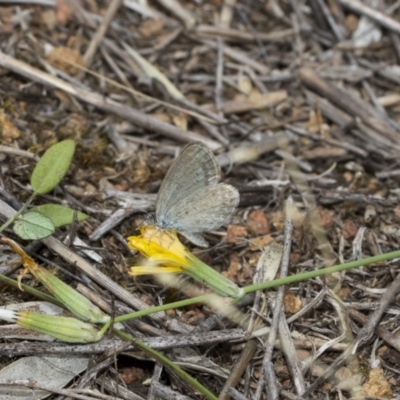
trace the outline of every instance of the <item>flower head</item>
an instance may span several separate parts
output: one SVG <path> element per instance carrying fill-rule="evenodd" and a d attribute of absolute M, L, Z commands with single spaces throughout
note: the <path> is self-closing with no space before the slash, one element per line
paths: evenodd
<path fill-rule="evenodd" d="M 135 266 L 131 268 L 130 275 L 134 276 L 173 273 L 183 273 L 202 283 L 221 295 L 237 298 L 242 296 L 242 290 L 227 278 L 219 273 L 196 257 L 187 249 L 183 245 L 179 240 L 175 231 L 165 231 L 153 226 L 145 226 L 141 231 L 141 235 L 137 236 L 132 236 L 128 238 L 128 246 L 139 251 L 148 258 L 147 266 Z"/>
<path fill-rule="evenodd" d="M 179 240 L 175 231 L 167 232 L 153 226 L 145 226 L 141 231 L 141 236 L 132 236 L 128 238 L 128 246 L 133 249 L 137 250 L 148 258 L 147 266 L 142 266 L 132 267 L 130 274 L 134 276 L 149 274 L 176 273 L 180 273 L 184 272 L 184 267 L 190 264 L 190 253 Z"/>

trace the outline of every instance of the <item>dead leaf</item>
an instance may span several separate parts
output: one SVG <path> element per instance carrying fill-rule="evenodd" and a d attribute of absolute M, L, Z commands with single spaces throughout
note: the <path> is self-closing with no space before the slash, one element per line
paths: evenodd
<path fill-rule="evenodd" d="M 139 32 L 145 37 L 152 37 L 154 36 L 162 30 L 164 26 L 164 23 L 162 19 L 146 19 L 138 28 Z"/>
<path fill-rule="evenodd" d="M 74 75 L 78 73 L 80 69 L 73 64 L 83 65 L 83 59 L 80 53 L 75 49 L 61 46 L 53 48 L 47 55 L 47 58 L 50 63 L 57 68 L 71 75 Z"/>
<path fill-rule="evenodd" d="M 326 138 L 330 138 L 329 130 L 328 126 L 325 122 L 320 108 L 318 104 L 316 104 L 316 110 L 312 111 L 311 110 L 309 122 L 306 126 L 309 131 L 314 133 L 318 133 L 321 137 Z"/>
<path fill-rule="evenodd" d="M 263 211 L 259 209 L 257 209 L 252 211 L 249 215 L 247 219 L 247 226 L 251 232 L 252 232 L 257 235 L 265 235 L 269 233 L 270 232 L 268 219 Z"/>
<path fill-rule="evenodd" d="M 353 289 L 348 285 L 343 285 L 340 289 L 338 293 L 337 293 L 340 298 L 344 300 L 350 298 L 353 292 Z"/>
<path fill-rule="evenodd" d="M 348 14 L 346 17 L 345 21 L 345 25 L 347 29 L 351 32 L 357 31 L 359 20 L 357 16 L 353 14 Z"/>
<path fill-rule="evenodd" d="M 57 14 L 57 20 L 60 24 L 64 25 L 68 22 L 74 19 L 74 14 L 73 9 L 72 9 L 70 0 L 57 0 L 57 11 L 56 16 Z"/>
<path fill-rule="evenodd" d="M 364 393 L 368 396 L 373 397 L 388 398 L 392 398 L 393 394 L 392 390 L 383 373 L 382 368 L 378 367 L 370 370 L 368 380 L 364 383 L 363 388 Z"/>
<path fill-rule="evenodd" d="M 326 209 L 319 209 L 318 212 L 320 219 L 320 221 L 323 227 L 331 227 L 334 222 L 334 220 L 333 215 L 334 215 L 333 211 Z"/>
<path fill-rule="evenodd" d="M 354 239 L 358 231 L 358 228 L 355 223 L 351 220 L 345 220 L 343 224 L 343 236 L 346 240 L 350 241 Z"/>
<path fill-rule="evenodd" d="M 236 113 L 240 113 L 253 110 L 259 110 L 268 108 L 278 104 L 282 102 L 287 99 L 288 93 L 284 90 L 278 91 L 260 94 L 261 93 L 253 94 L 250 96 L 241 95 L 236 99 L 231 101 L 227 101 L 223 103 L 223 112 L 226 114 Z M 216 111 L 214 104 L 206 104 L 202 106 L 207 109 L 212 111 Z"/>
<path fill-rule="evenodd" d="M 294 314 L 301 310 L 302 304 L 301 298 L 290 291 L 287 291 L 284 296 L 284 302 L 285 310 L 287 313 Z"/>
<path fill-rule="evenodd" d="M 276 231 L 280 232 L 283 230 L 284 222 L 285 217 L 283 211 L 280 210 L 270 215 L 270 220 L 271 224 L 275 229 Z"/>
<path fill-rule="evenodd" d="M 171 82 L 163 72 L 154 65 L 148 61 L 143 57 L 134 49 L 126 44 L 127 43 L 122 42 L 123 46 L 129 55 L 139 66 L 143 73 L 149 78 L 158 80 L 162 84 L 169 94 L 169 95 L 175 99 L 185 99 L 185 97 L 181 91 Z"/>
<path fill-rule="evenodd" d="M 226 276 L 233 281 L 235 281 L 235 279 L 237 276 L 238 272 L 241 268 L 241 263 L 239 258 L 236 254 L 232 254 L 230 258 L 230 261 L 228 269 L 224 275 Z"/>
<path fill-rule="evenodd" d="M 297 357 L 300 362 L 307 360 L 310 356 L 311 355 L 310 351 L 303 349 L 296 349 L 296 353 Z"/>
<path fill-rule="evenodd" d="M 365 379 L 363 375 L 357 371 L 353 371 L 353 370 L 347 367 L 342 367 L 335 373 L 335 377 L 337 381 L 337 387 L 343 390 L 349 391 L 356 392 L 360 391 L 362 382 Z"/>
<path fill-rule="evenodd" d="M 242 239 L 241 241 L 240 238 L 247 238 L 249 234 L 247 228 L 242 226 L 236 225 L 229 225 L 227 229 L 227 242 L 230 243 L 242 243 Z"/>
<path fill-rule="evenodd" d="M 270 235 L 263 235 L 265 236 L 255 237 L 257 238 L 252 238 L 250 242 L 250 250 L 255 251 L 259 250 L 263 248 L 267 245 L 274 241 L 274 238 Z"/>
<path fill-rule="evenodd" d="M 142 383 L 146 378 L 146 374 L 143 368 L 129 367 L 131 368 L 124 368 L 120 373 L 120 377 L 125 384 L 128 385 L 138 385 Z"/>
<path fill-rule="evenodd" d="M 240 75 L 238 81 L 238 86 L 240 91 L 245 94 L 249 95 L 251 92 L 253 88 L 251 81 L 248 76 L 244 75 Z"/>
<path fill-rule="evenodd" d="M 182 129 L 183 130 L 187 130 L 188 126 L 188 119 L 187 114 L 183 113 L 184 112 L 180 112 L 178 113 L 173 113 L 173 117 L 172 118 L 174 125 Z"/>
<path fill-rule="evenodd" d="M 42 24 L 45 25 L 48 30 L 52 30 L 56 27 L 57 23 L 57 16 L 55 11 L 51 9 L 43 11 L 40 15 Z"/>
<path fill-rule="evenodd" d="M 342 148 L 330 146 L 319 146 L 307 151 L 305 151 L 302 155 L 302 159 L 306 160 L 323 159 L 336 158 L 345 156 L 347 154 L 347 150 Z"/>
<path fill-rule="evenodd" d="M 0 111 L 0 135 L 3 143 L 9 143 L 16 139 L 20 138 L 20 132 L 16 126 L 15 126 L 4 112 L 5 111 Z"/>

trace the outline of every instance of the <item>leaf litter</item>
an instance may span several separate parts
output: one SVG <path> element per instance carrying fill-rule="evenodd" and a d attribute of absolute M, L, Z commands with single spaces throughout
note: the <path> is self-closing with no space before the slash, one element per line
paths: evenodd
<path fill-rule="evenodd" d="M 249 285 L 260 268 L 268 271 L 268 247 L 283 244 L 285 201 L 291 194 L 295 208 L 288 275 L 398 249 L 399 239 L 399 202 L 400 98 L 398 94 L 400 49 L 399 10 L 388 1 L 366 2 L 342 0 L 334 2 L 244 2 L 228 0 L 202 2 L 89 2 L 73 8 L 66 2 L 26 2 L 22 5 L 4 5 L 0 10 L 2 27 L 1 64 L 1 161 L 0 210 L 3 221 L 29 197 L 33 159 L 53 144 L 69 138 L 77 143 L 76 157 L 58 188 L 42 197 L 40 204 L 53 203 L 79 210 L 91 218 L 55 232 L 62 245 L 49 237 L 31 253 L 63 268 L 57 273 L 68 284 L 78 288 L 107 313 L 119 314 L 181 299 L 184 295 L 145 276 L 132 280 L 127 270 L 136 260 L 126 247 L 126 238 L 134 233 L 146 213 L 154 207 L 155 195 L 178 150 L 190 141 L 202 141 L 217 153 L 226 181 L 240 190 L 241 205 L 228 227 L 206 234 L 212 248 L 197 255 L 241 286 Z M 219 397 L 269 398 L 275 390 L 283 398 L 358 398 L 399 396 L 400 347 L 396 338 L 399 311 L 392 283 L 398 274 L 397 260 L 284 287 L 284 307 L 274 328 L 274 307 L 279 291 L 262 292 L 240 304 L 241 313 L 252 313 L 249 323 L 238 340 L 238 325 L 203 305 L 156 314 L 128 325 L 137 337 L 159 340 L 164 354 L 181 365 Z M 121 349 L 97 371 L 89 369 L 67 388 L 73 396 L 78 386 L 126 398 L 165 397 L 181 394 L 200 399 L 191 387 L 143 353 Z M 11 354 L 20 359 L 45 356 L 43 348 L 14 340 L 0 341 L 0 366 L 12 365 Z M 21 303 L 21 292 L 3 285 L 0 292 L 1 304 Z M 357 349 L 357 358 L 342 357 L 362 332 L 370 338 Z M 75 236 L 104 261 L 95 265 L 74 243 Z M 268 365 L 261 362 L 267 349 L 275 376 L 265 390 Z M 77 346 L 64 345 L 63 354 L 89 354 Z M 15 267 L 4 261 L 0 267 L 15 279 Z M 276 329 L 277 341 L 267 348 L 269 330 Z M 139 373 L 141 378 L 123 382 L 128 370 Z M 100 343 L 88 352 L 100 359 Z M 170 343 L 179 336 L 181 348 Z M 24 282 L 34 286 L 38 283 L 25 277 Z M 379 319 L 372 314 L 381 308 Z"/>

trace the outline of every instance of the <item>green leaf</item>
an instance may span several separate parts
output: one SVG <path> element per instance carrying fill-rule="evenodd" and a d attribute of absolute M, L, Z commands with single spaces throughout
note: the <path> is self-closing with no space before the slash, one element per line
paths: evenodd
<path fill-rule="evenodd" d="M 56 228 L 63 226 L 72 224 L 75 217 L 78 222 L 86 220 L 89 216 L 84 213 L 76 211 L 68 207 L 56 204 L 46 204 L 35 207 L 31 209 L 40 213 L 50 219 Z M 73 216 L 76 214 L 76 217 Z"/>
<path fill-rule="evenodd" d="M 31 185 L 35 193 L 40 194 L 44 194 L 49 192 L 59 183 L 66 173 L 70 165 L 75 149 L 75 142 L 69 139 L 58 143 L 52 146 L 46 151 L 38 162 L 31 176 Z"/>
<path fill-rule="evenodd" d="M 14 223 L 13 229 L 16 234 L 23 239 L 28 240 L 36 240 L 44 238 L 50 235 L 54 232 L 55 228 L 51 220 L 38 212 L 34 211 L 30 211 L 22 216 L 22 217 Z"/>

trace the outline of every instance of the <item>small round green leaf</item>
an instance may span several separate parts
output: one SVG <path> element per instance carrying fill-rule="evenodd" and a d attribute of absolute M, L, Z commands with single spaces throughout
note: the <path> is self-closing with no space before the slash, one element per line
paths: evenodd
<path fill-rule="evenodd" d="M 34 211 L 30 211 L 22 216 L 21 218 L 14 223 L 13 229 L 16 234 L 20 237 L 25 240 L 36 240 L 44 238 L 51 235 L 54 232 L 55 228 L 51 220 L 38 212 Z"/>
<path fill-rule="evenodd" d="M 60 142 L 52 146 L 46 151 L 38 162 L 31 176 L 31 185 L 35 193 L 40 194 L 44 194 L 49 192 L 59 183 L 66 173 L 70 165 L 75 149 L 75 142 L 69 139 Z"/>
<path fill-rule="evenodd" d="M 75 211 L 68 207 L 56 204 L 46 204 L 38 206 L 31 209 L 38 212 L 50 219 L 56 228 L 63 226 L 72 224 L 75 217 L 78 222 L 80 222 L 87 219 L 89 217 L 84 213 Z"/>

